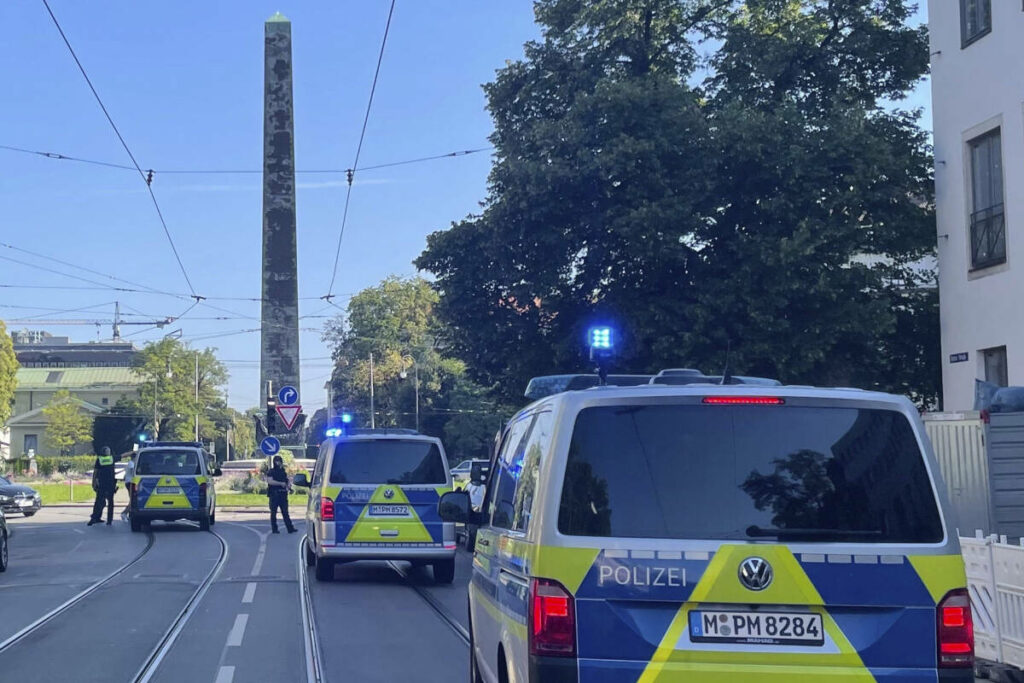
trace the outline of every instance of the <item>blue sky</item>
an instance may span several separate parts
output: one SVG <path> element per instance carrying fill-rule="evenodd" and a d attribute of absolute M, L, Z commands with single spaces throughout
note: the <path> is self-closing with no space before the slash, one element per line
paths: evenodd
<path fill-rule="evenodd" d="M 140 345 L 177 328 L 194 346 L 216 346 L 231 372 L 230 403 L 241 411 L 257 403 L 259 333 L 259 302 L 213 299 L 217 297 L 260 297 L 261 181 L 260 174 L 182 175 L 160 173 L 162 169 L 261 169 L 262 160 L 263 21 L 280 9 L 293 22 L 297 168 L 302 169 L 347 168 L 354 155 L 388 7 L 388 1 L 293 3 L 236 0 L 151 3 L 117 0 L 102 3 L 50 0 L 52 8 L 142 168 L 157 169 L 153 187 L 197 294 L 211 298 L 165 331 L 126 326 L 121 332 Z M 528 0 L 398 0 L 360 165 L 365 166 L 486 146 L 491 127 L 480 85 L 492 79 L 496 69 L 522 54 L 522 43 L 538 36 Z M 0 242 L 173 293 L 189 293 L 138 174 L 0 150 Z M 427 234 L 477 210 L 486 190 L 487 153 L 360 173 L 354 188 L 335 293 L 353 293 L 392 274 L 411 275 Z M 6 65 L 0 114 L 0 144 L 124 164 L 129 162 L 39 1 L 2 4 L 0 20 L 6 28 L 0 62 Z M 303 405 L 312 409 L 325 405 L 323 385 L 330 373 L 329 349 L 319 340 L 323 317 L 337 312 L 316 298 L 327 293 L 344 196 L 344 175 L 313 174 L 298 176 L 299 283 L 301 326 Z M 109 327 L 46 325 L 45 318 L 111 319 L 116 298 L 131 321 L 176 316 L 189 307 L 189 301 L 169 296 L 98 289 L 65 290 L 0 288 L 0 318 L 38 318 L 38 324 L 17 325 L 87 340 L 110 337 Z M 118 286 L 126 285 L 0 246 L 0 255 L 33 265 L 0 260 L 0 285 L 94 287 L 87 283 L 41 269 L 47 268 Z M 927 107 L 930 96 L 924 84 L 908 104 Z"/>

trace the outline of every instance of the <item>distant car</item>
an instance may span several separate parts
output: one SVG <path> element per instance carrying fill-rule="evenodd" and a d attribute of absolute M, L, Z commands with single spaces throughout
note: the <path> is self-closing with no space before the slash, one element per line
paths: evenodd
<path fill-rule="evenodd" d="M 464 482 L 468 481 L 473 461 L 471 458 L 463 461 L 458 465 L 450 470 L 454 481 Z"/>
<path fill-rule="evenodd" d="M 41 509 L 41 497 L 37 491 L 27 486 L 16 484 L 0 475 L 0 509 L 5 513 L 20 512 L 26 517 L 30 517 Z"/>
<path fill-rule="evenodd" d="M 8 531 L 5 517 L 2 511 L 0 511 L 0 572 L 6 571 L 9 553 L 8 550 Z"/>

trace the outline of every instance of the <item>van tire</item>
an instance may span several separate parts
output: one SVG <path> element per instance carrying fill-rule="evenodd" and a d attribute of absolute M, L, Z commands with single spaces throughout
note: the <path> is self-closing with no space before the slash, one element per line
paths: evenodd
<path fill-rule="evenodd" d="M 201 531 L 210 531 L 211 520 L 210 515 L 204 513 L 199 519 L 199 527 Z"/>
<path fill-rule="evenodd" d="M 334 577 L 334 563 L 331 559 L 317 557 L 315 560 L 315 576 L 317 581 L 326 582 L 332 581 Z"/>
<path fill-rule="evenodd" d="M 5 532 L 0 532 L 0 573 L 5 572 L 7 568 L 9 559 L 9 552 L 7 536 Z"/>
<path fill-rule="evenodd" d="M 307 567 L 312 567 L 316 565 L 317 558 L 315 552 L 311 548 L 307 537 L 304 542 L 305 554 L 305 561 Z"/>
<path fill-rule="evenodd" d="M 437 561 L 432 563 L 433 574 L 435 583 L 440 584 L 452 584 L 455 574 L 455 559 Z"/>
<path fill-rule="evenodd" d="M 215 511 L 212 511 L 210 515 L 210 520 L 209 522 L 212 527 L 215 524 L 216 520 Z"/>
<path fill-rule="evenodd" d="M 476 657 L 475 650 L 475 639 L 473 633 L 471 614 L 469 622 L 469 632 L 470 636 L 469 643 L 469 683 L 483 683 L 483 680 Z"/>
<path fill-rule="evenodd" d="M 132 515 L 130 518 L 130 528 L 132 532 L 141 532 L 142 528 L 141 522 L 136 516 Z"/>

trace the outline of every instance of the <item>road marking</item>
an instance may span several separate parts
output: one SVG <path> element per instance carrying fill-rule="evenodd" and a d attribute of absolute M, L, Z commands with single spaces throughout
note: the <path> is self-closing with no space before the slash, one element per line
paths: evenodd
<path fill-rule="evenodd" d="M 252 582 L 247 583 L 245 591 L 242 600 L 243 603 L 252 603 L 253 601 L 256 588 L 256 583 Z"/>
<path fill-rule="evenodd" d="M 232 683 L 235 669 L 235 666 L 221 666 L 218 673 L 215 683 Z"/>
<path fill-rule="evenodd" d="M 249 616 L 248 614 L 238 614 L 233 626 L 228 636 L 227 643 L 228 647 L 241 645 L 243 640 L 246 627 Z"/>
<path fill-rule="evenodd" d="M 266 541 L 263 539 L 259 548 L 251 573 L 252 576 L 257 576 L 261 571 L 265 556 L 266 550 Z"/>

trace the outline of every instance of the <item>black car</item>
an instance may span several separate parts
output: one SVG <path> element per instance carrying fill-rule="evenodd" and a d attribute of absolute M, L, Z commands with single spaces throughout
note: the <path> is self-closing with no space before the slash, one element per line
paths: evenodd
<path fill-rule="evenodd" d="M 5 517 L 2 511 L 0 511 L 0 574 L 6 570 L 8 562 L 8 531 Z"/>
<path fill-rule="evenodd" d="M 18 512 L 29 518 L 41 509 L 41 498 L 38 492 L 29 487 L 13 483 L 6 478 L 0 475 L 0 509 L 5 513 Z"/>

